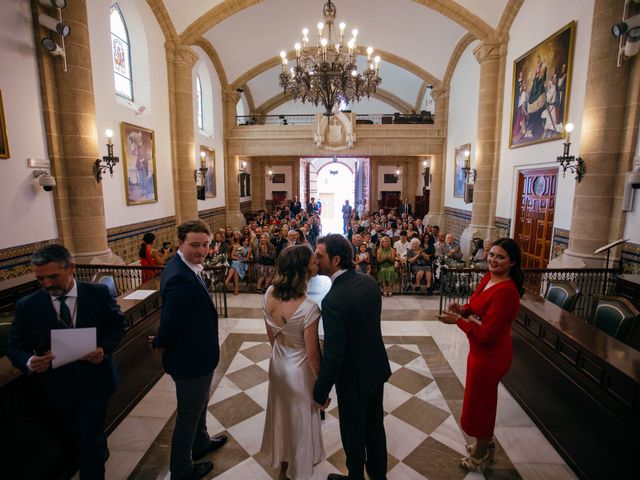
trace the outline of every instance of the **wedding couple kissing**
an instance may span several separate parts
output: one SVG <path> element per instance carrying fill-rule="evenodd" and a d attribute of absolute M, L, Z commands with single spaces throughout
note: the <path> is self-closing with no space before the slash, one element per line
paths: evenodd
<path fill-rule="evenodd" d="M 381 332 L 381 296 L 376 282 L 371 276 L 356 272 L 351 244 L 340 234 L 331 234 L 318 239 L 315 254 L 306 245 L 287 247 L 278 258 L 272 285 L 265 294 L 263 304 L 266 329 L 272 349 L 269 371 L 268 403 L 261 450 L 270 461 L 273 468 L 280 468 L 280 480 L 306 480 L 312 476 L 314 467 L 326 458 L 322 439 L 320 411 L 326 409 L 331 401 L 329 394 L 334 384 L 337 395 L 340 431 L 349 476 L 330 473 L 327 480 L 351 479 L 364 480 L 365 467 L 370 480 L 386 480 L 387 462 L 386 438 L 383 421 L 383 390 L 391 372 Z M 332 286 L 322 301 L 321 308 L 305 294 L 309 278 L 319 273 L 331 277 Z M 324 329 L 324 345 L 321 352 L 318 334 L 318 326 L 321 315 Z"/>

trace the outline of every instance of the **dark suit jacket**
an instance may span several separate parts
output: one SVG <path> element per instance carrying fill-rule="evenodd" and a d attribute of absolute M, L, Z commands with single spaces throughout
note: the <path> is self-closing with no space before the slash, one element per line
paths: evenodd
<path fill-rule="evenodd" d="M 337 277 L 322 303 L 322 316 L 325 335 L 323 355 L 319 376 L 314 387 L 314 401 L 324 404 L 333 384 L 341 398 L 353 398 L 371 393 L 387 381 L 391 374 L 389 363 L 381 333 L 381 297 L 376 281 L 369 275 L 349 270 Z"/>
<path fill-rule="evenodd" d="M 57 393 L 65 391 L 73 391 L 79 388 L 92 388 L 109 396 L 113 393 L 119 380 L 118 368 L 112 354 L 124 336 L 124 318 L 115 300 L 105 285 L 77 282 L 78 291 L 76 317 L 76 328 L 96 327 L 97 346 L 104 348 L 105 358 L 102 363 L 96 365 L 83 361 L 77 361 L 55 369 L 50 369 L 41 376 L 46 393 L 56 399 Z M 16 306 L 16 313 L 7 346 L 7 354 L 17 368 L 28 374 L 27 362 L 35 351 L 41 354 L 51 349 L 51 330 L 66 328 L 58 322 L 49 292 L 42 289 L 19 300 Z"/>
<path fill-rule="evenodd" d="M 163 304 L 159 330 L 153 342 L 154 347 L 163 349 L 163 365 L 166 372 L 176 378 L 183 379 L 206 375 L 214 370 L 219 360 L 218 327 L 218 315 L 209 293 L 190 268 L 185 263 L 177 253 L 167 264 L 161 278 L 161 293 Z"/>
<path fill-rule="evenodd" d="M 411 215 L 412 213 L 412 207 L 410 203 L 406 204 L 406 208 L 404 203 L 401 203 L 398 209 L 399 214 L 401 215 L 405 213 L 408 215 Z"/>

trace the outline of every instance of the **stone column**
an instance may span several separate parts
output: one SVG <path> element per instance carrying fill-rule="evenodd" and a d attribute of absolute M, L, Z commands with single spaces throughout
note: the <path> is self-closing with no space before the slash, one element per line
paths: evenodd
<path fill-rule="evenodd" d="M 465 257 L 470 254 L 471 242 L 474 237 L 487 238 L 497 238 L 498 230 L 495 226 L 495 220 L 498 174 L 500 138 L 500 125 L 502 102 L 502 90 L 500 84 L 503 79 L 504 60 L 506 53 L 506 43 L 497 39 L 490 38 L 483 41 L 474 49 L 474 53 L 480 65 L 480 88 L 478 106 L 478 122 L 474 166 L 478 172 L 474 187 L 471 224 L 464 231 L 461 238 L 461 247 Z"/>
<path fill-rule="evenodd" d="M 265 161 L 258 158 L 252 158 L 252 174 L 251 179 L 252 187 L 251 191 L 252 195 L 252 210 L 266 210 L 265 193 L 265 182 L 267 181 L 265 177 L 266 174 Z"/>
<path fill-rule="evenodd" d="M 40 72 L 42 97 L 48 152 L 57 185 L 54 191 L 54 199 L 59 239 L 74 255 L 76 263 L 123 263 L 108 247 L 102 188 L 102 183 L 97 183 L 92 170 L 93 162 L 107 152 L 100 149 L 98 143 L 86 1 L 78 0 L 68 4 L 64 11 L 64 22 L 70 26 L 72 33 L 65 40 L 67 71 L 63 70 L 62 58 L 52 57 L 39 46 L 40 38 L 50 33 L 38 24 L 37 18 L 40 13 L 52 14 L 51 10 L 42 8 L 37 2 L 32 2 Z M 116 174 L 121 175 L 122 162 L 116 168 Z"/>
<path fill-rule="evenodd" d="M 378 211 L 379 207 L 378 172 L 379 168 L 378 166 L 379 162 L 379 157 L 370 157 L 370 185 L 369 212 L 372 214 Z"/>
<path fill-rule="evenodd" d="M 225 146 L 225 193 L 226 219 L 227 225 L 231 226 L 234 230 L 239 230 L 245 222 L 245 218 L 240 209 L 239 184 L 238 180 L 239 170 L 239 156 L 228 154 L 229 150 L 228 141 L 231 131 L 236 125 L 236 106 L 241 96 L 232 88 L 226 87 L 223 91 L 223 115 Z"/>
<path fill-rule="evenodd" d="M 292 183 L 292 187 L 293 191 L 292 196 L 297 196 L 302 203 L 304 209 L 305 207 L 304 198 L 301 198 L 300 192 L 301 188 L 300 181 L 300 166 L 301 162 L 299 158 L 294 158 L 291 163 L 292 167 L 293 176 Z"/>
<path fill-rule="evenodd" d="M 416 212 L 416 208 L 415 199 L 419 173 L 419 162 L 421 164 L 422 159 L 418 157 L 409 157 L 409 160 L 405 167 L 406 168 L 405 172 L 407 183 L 405 195 L 409 200 L 413 207 L 413 211 Z"/>
<path fill-rule="evenodd" d="M 196 193 L 196 186 L 193 175 L 196 164 L 194 124 L 193 104 L 192 70 L 199 56 L 189 47 L 166 41 L 165 46 L 167 59 L 169 79 L 168 85 L 169 89 L 171 120 L 173 181 L 174 189 L 175 215 L 177 225 L 185 221 L 198 218 L 198 209 Z"/>
<path fill-rule="evenodd" d="M 426 219 L 426 224 L 442 226 L 444 221 L 444 195 L 445 167 L 444 163 L 446 158 L 449 102 L 450 89 L 440 87 L 433 90 L 432 94 L 435 104 L 435 124 L 442 133 L 443 141 L 441 152 L 431 156 L 430 169 L 431 178 L 429 197 L 429 212 Z"/>
<path fill-rule="evenodd" d="M 629 84 L 629 71 L 631 62 L 637 62 L 636 58 L 624 61 L 622 67 L 616 68 L 618 40 L 612 37 L 610 31 L 611 25 L 619 21 L 623 2 L 619 0 L 595 0 L 581 133 L 579 152 L 574 148 L 571 153 L 582 157 L 586 165 L 586 173 L 581 183 L 577 183 L 575 189 L 568 249 L 563 254 L 555 259 L 548 265 L 559 268 L 603 267 L 603 254 L 596 256 L 592 253 L 597 249 L 623 236 L 625 215 L 621 210 L 622 183 L 623 172 L 629 170 L 631 157 L 634 146 L 631 141 L 624 142 L 625 126 L 625 107 L 628 97 L 635 97 L 640 86 Z M 629 127 L 638 129 L 635 120 Z M 624 161 L 624 168 L 619 168 Z"/>

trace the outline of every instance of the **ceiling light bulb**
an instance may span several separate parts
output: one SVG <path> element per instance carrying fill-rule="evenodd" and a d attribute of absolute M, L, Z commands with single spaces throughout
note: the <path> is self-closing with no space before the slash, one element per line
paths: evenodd
<path fill-rule="evenodd" d="M 206 153 L 203 151 L 202 152 L 201 150 L 200 155 L 203 160 L 206 156 Z"/>
<path fill-rule="evenodd" d="M 375 58 L 374 56 L 374 61 L 376 64 L 376 65 L 380 63 L 381 59 L 381 57 L 380 56 L 376 56 Z"/>
<path fill-rule="evenodd" d="M 427 167 L 427 163 L 428 163 L 425 159 L 423 162 L 423 167 Z"/>
<path fill-rule="evenodd" d="M 470 156 L 470 152 L 469 150 L 465 150 L 464 152 L 464 156 L 468 158 Z"/>
<path fill-rule="evenodd" d="M 353 37 L 356 38 L 359 32 L 358 33 L 358 29 L 353 29 L 352 32 Z"/>
<path fill-rule="evenodd" d="M 320 43 L 322 47 L 326 47 L 327 43 L 327 39 L 323 38 L 322 38 Z"/>
<path fill-rule="evenodd" d="M 294 46 L 295 50 L 298 51 L 301 49 L 301 45 L 300 43 L 296 43 Z"/>
<path fill-rule="evenodd" d="M 308 28 L 304 27 L 306 28 L 303 28 L 302 32 L 305 37 L 307 36 L 309 32 Z"/>
<path fill-rule="evenodd" d="M 109 138 L 113 137 L 113 131 L 110 129 L 106 129 L 105 132 L 106 137 Z"/>
<path fill-rule="evenodd" d="M 373 49 L 370 45 L 367 49 L 367 52 L 369 55 L 373 53 Z"/>
<path fill-rule="evenodd" d="M 346 24 L 343 22 L 339 24 L 339 26 L 341 34 L 343 33 L 346 27 Z"/>
<path fill-rule="evenodd" d="M 354 48 L 355 43 L 353 38 L 348 42 L 348 46 L 350 49 Z"/>
<path fill-rule="evenodd" d="M 567 123 L 564 128 L 567 133 L 571 133 L 574 129 L 574 125 L 571 123 Z"/>
<path fill-rule="evenodd" d="M 319 35 L 321 36 L 323 32 L 324 27 L 324 23 L 323 22 L 319 22 L 317 25 Z"/>
<path fill-rule="evenodd" d="M 351 76 L 356 77 L 358 74 L 357 69 L 356 71 L 355 69 L 351 71 Z"/>
<path fill-rule="evenodd" d="M 283 60 L 286 59 L 287 54 L 286 53 L 285 51 L 281 51 L 280 54 L 280 56 Z"/>

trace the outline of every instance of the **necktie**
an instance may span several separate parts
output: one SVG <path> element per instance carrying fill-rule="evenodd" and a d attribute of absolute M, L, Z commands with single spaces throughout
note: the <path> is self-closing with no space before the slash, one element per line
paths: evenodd
<path fill-rule="evenodd" d="M 203 278 L 202 278 L 201 274 L 196 274 L 196 276 L 199 281 L 204 288 L 208 291 L 208 289 L 205 283 Z"/>
<path fill-rule="evenodd" d="M 65 295 L 58 297 L 60 304 L 60 322 L 67 328 L 72 328 L 74 327 L 70 310 L 69 309 L 65 302 L 67 298 Z"/>

